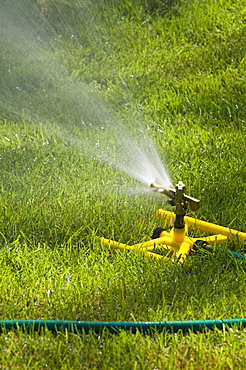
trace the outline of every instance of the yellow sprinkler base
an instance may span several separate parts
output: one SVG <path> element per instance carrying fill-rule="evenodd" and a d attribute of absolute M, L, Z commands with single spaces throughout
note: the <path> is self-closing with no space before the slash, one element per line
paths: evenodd
<path fill-rule="evenodd" d="M 101 239 L 102 244 L 108 246 L 115 248 L 143 253 L 147 256 L 162 260 L 167 262 L 171 260 L 174 261 L 184 262 L 185 258 L 189 255 L 194 245 L 197 241 L 201 241 L 205 243 L 205 244 L 214 243 L 218 244 L 226 240 L 227 236 L 222 234 L 218 234 L 200 238 L 196 238 L 188 236 L 187 233 L 189 226 L 195 226 L 197 230 L 199 225 L 198 226 L 197 220 L 193 218 L 187 217 L 188 221 L 187 226 L 183 229 L 178 229 L 173 227 L 170 232 L 166 231 L 161 231 L 160 236 L 149 241 L 133 245 L 128 245 L 104 238 Z M 165 220 L 167 225 L 167 220 L 173 220 L 175 214 L 171 212 L 162 210 L 158 210 L 157 214 L 162 216 Z M 170 251 L 172 255 L 171 257 L 167 257 L 160 254 L 156 253 L 157 249 L 166 252 Z M 212 226 L 213 224 L 205 223 Z M 246 238 L 246 234 L 244 234 L 244 238 Z M 203 229 L 202 231 L 208 231 Z"/>
<path fill-rule="evenodd" d="M 189 231 L 192 229 L 198 230 L 201 232 L 205 232 L 213 234 L 220 234 L 228 237 L 237 236 L 239 240 L 243 241 L 246 240 L 246 233 L 215 224 L 204 221 L 194 218 L 186 216 L 184 216 L 185 223 L 187 226 Z M 158 209 L 156 213 L 157 217 L 165 220 L 168 225 L 173 224 L 174 221 L 176 216 L 174 212 L 167 211 L 162 209 Z"/>
<path fill-rule="evenodd" d="M 157 210 L 157 217 L 164 220 L 165 225 L 169 227 L 173 225 L 171 231 L 166 231 L 160 228 L 155 230 L 153 239 L 149 241 L 132 245 L 128 245 L 104 238 L 101 239 L 102 244 L 110 247 L 142 253 L 149 257 L 151 257 L 165 261 L 177 261 L 182 264 L 192 250 L 196 249 L 201 244 L 206 246 L 212 243 L 217 245 L 226 240 L 231 236 L 237 236 L 240 241 L 246 240 L 246 233 L 203 221 L 190 217 L 186 216 L 186 212 L 188 205 L 195 212 L 199 207 L 199 200 L 186 195 L 183 183 L 179 182 L 175 188 L 166 188 L 156 184 L 150 184 L 156 191 L 162 193 L 173 199 L 170 204 L 176 206 L 175 212 L 166 211 L 162 209 Z M 199 231 L 203 233 L 213 234 L 205 237 L 189 237 L 188 232 L 192 229 Z M 167 256 L 158 253 L 159 251 L 163 253 L 167 252 Z"/>

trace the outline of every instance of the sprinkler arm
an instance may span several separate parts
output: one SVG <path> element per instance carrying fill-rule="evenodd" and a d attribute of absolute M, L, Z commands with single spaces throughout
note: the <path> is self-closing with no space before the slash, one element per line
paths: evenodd
<path fill-rule="evenodd" d="M 156 183 L 153 183 L 149 186 L 155 191 L 159 193 L 162 193 L 168 197 L 171 198 L 170 204 L 174 206 L 176 206 L 176 214 L 180 214 L 180 215 L 184 214 L 187 208 L 188 203 L 192 211 L 197 211 L 199 208 L 200 204 L 200 200 L 185 194 L 185 187 L 184 185 L 180 180 L 174 189 L 174 187 L 165 187 Z"/>
<path fill-rule="evenodd" d="M 165 195 L 170 198 L 173 198 L 175 195 L 175 188 L 167 187 L 165 187 L 156 183 L 151 183 L 150 187 L 154 189 L 152 190 L 158 193 L 161 193 Z"/>

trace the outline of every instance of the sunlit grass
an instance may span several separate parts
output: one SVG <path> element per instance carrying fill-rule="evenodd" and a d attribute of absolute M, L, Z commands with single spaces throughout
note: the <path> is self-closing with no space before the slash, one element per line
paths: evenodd
<path fill-rule="evenodd" d="M 63 97 L 56 107 L 57 97 L 52 100 L 52 88 L 47 99 L 38 100 L 45 94 L 37 89 L 30 99 L 40 110 L 34 120 L 22 113 L 21 99 L 17 105 L 21 111 L 10 114 L 8 108 L 17 91 L 11 95 L 11 86 L 3 86 L 8 80 L 5 74 L 0 97 L 9 96 L 9 105 L 1 108 L 0 164 L 1 176 L 0 188 L 1 294 L 0 310 L 2 319 L 107 320 L 183 320 L 245 317 L 245 265 L 219 250 L 209 254 L 199 252 L 189 257 L 183 266 L 149 259 L 139 254 L 110 250 L 99 242 L 102 236 L 131 244 L 149 240 L 154 229 L 161 225 L 154 215 L 159 207 L 170 209 L 164 198 L 136 192 L 137 182 L 121 171 L 100 161 L 98 157 L 84 150 L 84 141 L 90 142 L 90 128 L 84 136 L 74 120 L 82 111 L 70 103 L 80 101 L 76 95 L 81 81 L 101 95 L 110 107 L 118 113 L 133 130 L 144 122 L 153 134 L 156 145 L 174 183 L 181 180 L 185 183 L 189 194 L 201 199 L 201 207 L 195 216 L 199 218 L 246 232 L 245 189 L 245 76 L 244 33 L 245 11 L 240 1 L 144 2 L 108 2 L 94 3 L 96 29 L 90 20 L 83 28 L 82 16 L 70 17 L 75 8 L 82 9 L 82 3 L 47 1 L 43 11 L 59 33 L 61 42 L 53 41 L 59 63 L 63 63 L 69 71 L 62 75 L 70 89 L 64 90 L 64 79 L 57 84 Z M 55 335 L 45 331 L 40 334 L 17 331 L 0 334 L 2 369 L 79 368 L 117 369 L 230 368 L 245 368 L 245 330 L 234 329 L 201 333 L 176 334 L 158 333 L 147 335 L 122 332 L 114 337 L 106 331 L 100 335 L 62 332 Z M 234 238 L 221 246 L 244 254 L 243 244 Z M 64 20 L 76 28 L 75 37 L 71 38 L 71 28 L 59 27 Z M 43 108 L 45 118 L 54 116 L 51 124 L 45 119 L 36 120 Z M 5 48 L 4 61 L 0 66 L 5 71 L 7 57 L 12 59 Z M 55 14 L 51 4 L 58 4 L 64 12 Z M 63 114 L 67 116 L 57 125 L 53 121 Z M 69 107 L 64 104 L 68 90 L 70 94 Z M 22 69 L 24 82 L 31 73 Z M 102 101 L 95 109 L 99 118 Z M 86 108 L 92 118 L 93 109 Z M 70 72 L 73 80 L 67 79 Z"/>

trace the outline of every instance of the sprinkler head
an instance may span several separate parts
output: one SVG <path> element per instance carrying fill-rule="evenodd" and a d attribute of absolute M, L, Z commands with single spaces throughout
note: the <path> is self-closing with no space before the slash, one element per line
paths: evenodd
<path fill-rule="evenodd" d="M 169 202 L 167 202 L 173 206 L 176 206 L 176 211 L 174 212 L 178 215 L 183 215 L 187 212 L 186 211 L 189 204 L 190 209 L 195 212 L 199 209 L 200 204 L 200 200 L 197 199 L 192 197 L 185 194 L 185 185 L 181 182 L 183 181 L 179 181 L 176 185 L 175 187 L 167 187 L 160 185 L 156 183 L 153 183 L 149 186 L 155 191 L 159 193 L 161 193 L 172 199 Z"/>

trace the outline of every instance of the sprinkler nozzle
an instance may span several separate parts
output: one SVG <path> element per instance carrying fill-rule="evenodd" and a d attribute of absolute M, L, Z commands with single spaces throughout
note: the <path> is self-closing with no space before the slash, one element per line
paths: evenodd
<path fill-rule="evenodd" d="M 153 183 L 149 186 L 154 189 L 152 190 L 159 193 L 162 193 L 169 197 L 169 198 L 173 198 L 173 197 L 175 194 L 175 188 L 169 187 L 165 187 L 156 183 Z"/>
<path fill-rule="evenodd" d="M 173 187 L 167 187 L 160 185 L 156 183 L 153 183 L 149 186 L 155 191 L 163 194 L 172 199 L 169 203 L 173 206 L 176 206 L 176 212 L 175 212 L 177 215 L 185 213 L 188 205 L 188 203 L 192 211 L 197 211 L 199 208 L 200 204 L 200 200 L 185 194 L 185 185 L 181 182 L 183 181 L 179 181 L 175 188 Z"/>

